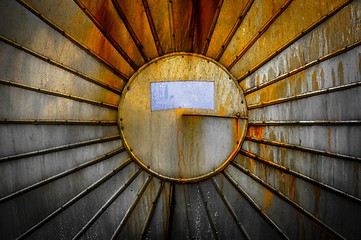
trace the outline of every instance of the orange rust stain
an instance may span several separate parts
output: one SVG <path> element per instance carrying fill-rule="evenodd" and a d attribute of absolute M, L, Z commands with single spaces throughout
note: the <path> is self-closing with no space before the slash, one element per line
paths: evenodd
<path fill-rule="evenodd" d="M 293 176 L 291 176 L 290 187 L 290 191 L 289 189 L 290 195 L 290 199 L 293 200 L 294 200 L 295 192 L 295 177 Z"/>
<path fill-rule="evenodd" d="M 340 85 L 343 85 L 344 83 L 344 74 L 343 63 L 341 62 L 339 62 L 338 67 L 338 71 L 339 81 Z"/>
<path fill-rule="evenodd" d="M 184 157 L 184 146 L 185 141 L 183 129 L 182 127 L 181 114 L 178 114 L 179 111 L 177 109 L 176 120 L 177 129 L 176 140 L 178 157 L 178 179 L 186 179 L 186 165 Z M 181 171 L 183 168 L 183 176 L 181 172 Z M 183 165 L 183 166 L 180 165 L 184 164 Z"/>
<path fill-rule="evenodd" d="M 247 165 L 249 171 L 252 173 L 254 172 L 254 160 L 253 159 L 249 159 L 248 163 L 248 167 Z"/>
<path fill-rule="evenodd" d="M 273 195 L 271 191 L 265 189 L 264 192 L 263 201 L 261 209 L 266 212 L 267 212 L 270 207 L 272 203 L 273 197 Z"/>
<path fill-rule="evenodd" d="M 331 148 L 331 130 L 332 129 L 328 128 L 328 149 L 330 152 Z"/>
<path fill-rule="evenodd" d="M 312 90 L 318 90 L 319 86 L 318 87 L 317 76 L 317 72 L 318 71 L 314 70 L 312 76 Z"/>
<path fill-rule="evenodd" d="M 262 139 L 264 136 L 265 131 L 264 127 L 260 126 L 251 126 L 253 127 L 249 127 L 247 133 L 247 137 L 258 139 Z"/>
<path fill-rule="evenodd" d="M 336 75 L 334 70 L 333 68 L 331 73 L 332 75 L 332 86 L 336 86 Z"/>

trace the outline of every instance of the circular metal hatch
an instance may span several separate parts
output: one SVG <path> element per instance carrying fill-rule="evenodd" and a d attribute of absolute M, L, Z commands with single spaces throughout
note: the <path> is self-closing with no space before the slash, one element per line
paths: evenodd
<path fill-rule="evenodd" d="M 154 60 L 141 68 L 131 78 L 122 94 L 119 106 L 119 125 L 124 144 L 132 158 L 148 171 L 164 179 L 181 182 L 198 181 L 214 175 L 226 167 L 240 149 L 247 127 L 247 110 L 242 90 L 228 71 L 217 62 L 200 55 L 183 53 L 177 53 L 164 56 Z"/>

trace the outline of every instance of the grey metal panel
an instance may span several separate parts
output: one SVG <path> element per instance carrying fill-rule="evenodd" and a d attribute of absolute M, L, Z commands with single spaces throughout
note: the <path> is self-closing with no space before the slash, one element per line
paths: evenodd
<path fill-rule="evenodd" d="M 142 229 L 144 226 L 148 212 L 156 196 L 157 191 L 161 184 L 160 180 L 156 178 L 153 178 L 143 194 L 139 202 L 127 222 L 120 234 L 120 239 L 140 239 L 142 231 Z"/>
<path fill-rule="evenodd" d="M 240 162 L 245 167 L 253 165 L 253 168 L 249 170 L 261 179 L 269 184 L 277 190 L 301 206 L 306 210 L 322 221 L 337 232 L 348 238 L 356 239 L 361 233 L 359 227 L 361 224 L 361 220 L 359 217 L 361 210 L 358 203 L 351 201 L 333 193 L 323 189 L 308 182 L 290 175 L 281 171 L 261 163 L 247 159 L 244 160 L 240 155 L 236 162 Z"/>
<path fill-rule="evenodd" d="M 351 89 L 333 93 L 331 94 L 325 94 L 311 97 L 290 102 L 283 103 L 262 108 L 259 108 L 249 111 L 249 119 L 252 120 L 315 120 L 344 120 L 361 119 L 361 111 L 354 111 L 361 108 L 361 87 Z"/>
<path fill-rule="evenodd" d="M 107 136 L 118 135 L 118 128 L 115 126 L 93 126 L 71 125 L 23 125 L 5 124 L 7 125 L 0 124 L 0 157 L 6 156 L 49 148 L 83 141 Z"/>
<path fill-rule="evenodd" d="M 110 239 L 116 229 L 122 220 L 127 211 L 130 207 L 134 198 L 135 198 L 138 191 L 144 182 L 145 179 L 148 175 L 143 171 L 121 194 L 106 210 L 97 220 L 96 222 L 92 224 L 88 231 L 82 236 L 82 239 Z M 128 178 L 135 172 L 131 170 L 131 172 L 123 174 L 129 174 Z M 118 190 L 121 185 L 118 185 L 119 187 L 112 186 L 112 189 Z M 128 236 L 124 235 L 126 236 L 121 236 L 121 239 L 125 239 L 132 236 Z M 137 164 L 132 163 L 133 166 Z M 96 201 L 96 199 L 93 200 Z"/>
<path fill-rule="evenodd" d="M 34 234 L 30 235 L 31 239 L 47 238 L 66 239 L 71 239 L 86 223 L 105 203 L 117 189 L 123 185 L 137 169 L 136 164 L 131 164 L 113 176 L 94 190 L 90 192 L 84 197 L 66 209 L 65 209 L 63 213 L 57 216 L 38 230 Z M 111 234 L 111 231 L 107 231 L 111 228 L 111 224 L 117 224 L 114 222 L 108 220 L 100 232 L 97 232 L 100 236 L 105 233 Z M 117 213 L 115 212 L 106 211 L 104 215 L 108 216 Z M 117 166 L 122 161 L 118 157 L 117 162 Z M 105 169 L 104 172 L 109 171 L 109 169 Z M 94 226 L 98 226 L 98 222 L 97 224 Z"/>
<path fill-rule="evenodd" d="M 275 99 L 298 95 L 327 88 L 340 86 L 352 83 L 359 82 L 361 74 L 360 61 L 361 48 L 360 46 L 322 62 L 312 67 L 307 68 L 302 71 L 262 89 L 251 94 L 246 97 L 248 105 L 256 104 L 260 102 L 264 102 Z M 279 70 L 272 70 L 268 69 L 267 74 L 269 75 L 261 75 L 255 79 L 252 78 L 252 83 L 258 85 L 266 83 L 270 81 L 272 82 L 278 76 L 283 74 L 283 72 Z M 284 60 L 286 64 L 288 62 Z M 275 73 L 269 73 L 273 71 Z"/>
<path fill-rule="evenodd" d="M 2 24 L 0 24 L 0 34 L 20 44 L 52 59 L 62 63 L 88 75 L 92 76 L 97 79 L 104 79 L 109 80 L 109 83 L 120 83 L 121 79 L 108 69 L 104 65 L 100 63 L 67 39 L 25 8 L 15 1 L 0 1 L 0 13 L 2 16 Z M 113 79 L 117 79 L 117 81 L 112 81 Z"/>
<path fill-rule="evenodd" d="M 191 239 L 192 236 L 190 235 L 189 222 L 188 210 L 186 209 L 188 208 L 185 196 L 185 192 L 187 187 L 187 185 L 174 184 L 174 204 L 175 204 L 173 216 L 171 215 L 173 217 L 171 221 L 172 221 L 171 232 L 171 239 Z"/>
<path fill-rule="evenodd" d="M 0 186 L 0 198 L 50 177 L 77 166 L 94 158 L 94 157 L 103 155 L 112 151 L 122 146 L 120 139 L 107 143 L 101 143 L 78 148 L 60 152 L 58 152 L 10 161 L 1 164 L 0 173 L 2 180 Z M 29 169 L 32 169 L 31 174 L 29 174 Z"/>
<path fill-rule="evenodd" d="M 234 210 L 244 228 L 249 235 L 250 239 L 281 239 L 281 237 L 272 227 L 250 203 L 243 197 L 229 181 L 225 178 L 223 174 L 219 174 L 213 178 L 218 182 L 223 194 L 226 196 Z"/>
<path fill-rule="evenodd" d="M 256 143 L 249 141 L 245 141 L 242 148 L 246 150 L 254 153 L 261 157 L 266 158 L 272 162 L 280 165 L 317 181 L 345 192 L 356 197 L 361 198 L 361 188 L 359 176 L 361 176 L 361 168 L 358 167 L 359 163 L 315 154 L 296 150 L 288 149 Z M 251 171 L 253 167 L 251 165 L 247 168 Z"/>
<path fill-rule="evenodd" d="M 308 239 L 330 239 L 335 238 L 322 229 L 321 229 L 296 209 L 274 194 L 244 173 L 237 170 L 232 166 L 228 166 L 226 171 L 235 179 L 236 179 L 238 184 L 244 189 L 261 208 L 285 233 L 289 239 L 297 239 L 301 238 Z"/>
<path fill-rule="evenodd" d="M 56 91 L 99 101 L 118 105 L 120 97 L 119 95 L 87 81 L 71 73 L 29 54 L 3 42 L 0 42 L 0 78 L 6 80 L 26 84 L 38 88 L 43 88 L 49 90 Z"/>
<path fill-rule="evenodd" d="M 191 239 L 216 239 L 212 230 L 211 224 L 207 216 L 205 205 L 208 203 L 203 202 L 199 189 L 197 184 L 188 184 L 186 190 L 188 192 L 184 193 L 187 195 L 186 200 L 188 215 L 188 217 L 190 236 Z"/>
<path fill-rule="evenodd" d="M 46 217 L 63 204 L 70 199 L 110 171 L 122 161 L 122 157 L 117 155 L 109 159 L 74 173 L 23 195 L 9 201 L 5 202 L 0 205 L 0 212 L 2 213 L 2 217 L 0 220 L 0 230 L 4 235 L 4 239 L 12 239 L 18 236 Z M 14 212 L 22 213 L 19 215 L 13 215 Z M 76 214 L 75 216 L 84 216 L 84 211 L 81 215 Z M 94 204 L 97 202 L 87 202 Z M 61 233 L 62 231 L 56 231 L 57 233 Z M 67 225 L 72 225 L 75 223 L 69 224 Z"/>
<path fill-rule="evenodd" d="M 171 184 L 170 183 L 166 183 L 157 202 L 156 201 L 156 206 L 147 232 L 145 238 L 148 239 L 168 239 L 168 233 L 169 225 L 168 227 L 169 222 L 170 206 L 170 188 Z"/>
<path fill-rule="evenodd" d="M 205 197 L 210 214 L 213 221 L 218 232 L 218 239 L 244 239 L 241 232 L 233 218 L 231 216 L 228 209 L 227 209 L 219 195 L 214 187 L 211 182 L 211 180 L 206 180 L 198 184 L 203 192 Z"/>
<path fill-rule="evenodd" d="M 74 100 L 48 95 L 14 87 L 6 86 L 0 86 L 0 101 L 3 103 L 0 106 L 0 119 L 64 119 L 69 120 L 73 119 L 80 120 L 116 120 L 117 111 L 114 109 L 110 109 L 103 106 L 94 106 L 87 103 L 79 102 Z"/>

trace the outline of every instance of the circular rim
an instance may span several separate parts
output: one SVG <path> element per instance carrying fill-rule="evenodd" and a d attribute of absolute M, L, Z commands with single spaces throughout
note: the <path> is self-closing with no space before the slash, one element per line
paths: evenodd
<path fill-rule="evenodd" d="M 227 167 L 229 163 L 233 160 L 240 150 L 245 138 L 248 127 L 248 112 L 247 103 L 248 102 L 244 101 L 245 107 L 245 118 L 243 119 L 244 123 L 244 127 L 242 132 L 242 136 L 238 143 L 228 158 L 218 167 L 212 171 L 202 175 L 196 177 L 186 178 L 176 178 L 167 176 L 155 171 L 145 164 L 133 153 L 132 149 L 129 145 L 124 134 L 123 128 L 121 125 L 121 107 L 123 103 L 124 99 L 125 91 L 129 90 L 131 85 L 134 80 L 143 70 L 151 65 L 156 63 L 160 60 L 171 57 L 176 56 L 192 56 L 204 59 L 212 62 L 225 71 L 235 84 L 240 92 L 244 95 L 243 90 L 238 83 L 235 77 L 230 73 L 228 69 L 218 62 L 210 58 L 200 54 L 185 52 L 177 52 L 163 55 L 152 60 L 142 65 L 131 77 L 127 83 L 124 87 L 121 95 L 118 107 L 117 119 L 117 123 L 120 133 L 121 138 L 123 145 L 131 158 L 143 169 L 147 172 L 163 180 L 173 182 L 181 183 L 198 182 L 204 180 L 213 176 L 219 173 Z"/>

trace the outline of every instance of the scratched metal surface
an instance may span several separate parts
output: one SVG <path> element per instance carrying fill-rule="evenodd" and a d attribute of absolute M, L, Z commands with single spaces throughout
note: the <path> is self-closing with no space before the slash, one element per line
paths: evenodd
<path fill-rule="evenodd" d="M 275 1 L 255 0 L 160 0 L 101 0 L 97 1 L 71 0 L 50 1 L 42 0 L 0 1 L 0 176 L 0 239 L 319 239 L 358 239 L 361 234 L 361 147 L 361 0 L 339 0 L 315 1 L 309 0 L 279 0 Z M 230 71 L 243 90 L 248 111 L 248 125 L 245 139 L 237 156 L 225 169 L 214 176 L 194 183 L 179 183 L 162 179 L 148 172 L 131 159 L 122 142 L 117 122 L 119 101 L 124 87 L 137 70 L 157 57 L 178 52 L 198 53 L 216 61 Z"/>

